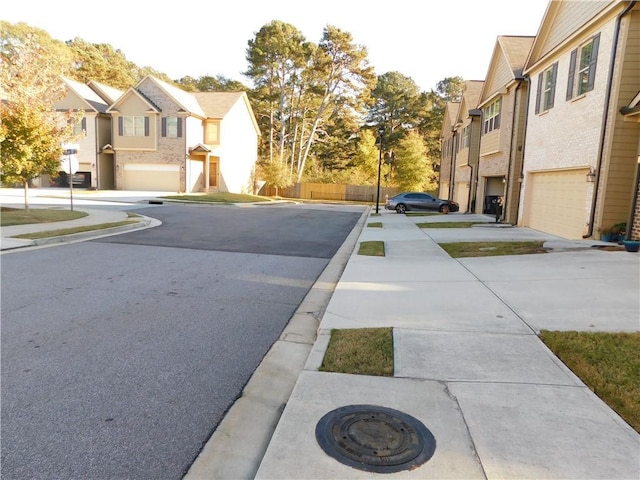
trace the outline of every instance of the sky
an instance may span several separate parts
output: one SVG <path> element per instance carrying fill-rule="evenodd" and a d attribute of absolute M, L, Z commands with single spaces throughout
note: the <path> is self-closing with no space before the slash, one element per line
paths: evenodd
<path fill-rule="evenodd" d="M 332 25 L 351 34 L 354 43 L 367 47 L 369 63 L 378 75 L 394 70 L 413 79 L 422 91 L 435 90 L 438 82 L 448 77 L 459 76 L 466 80 L 484 80 L 498 35 L 536 36 L 549 0 L 473 0 L 439 1 L 399 0 L 380 2 L 353 0 L 325 0 L 317 2 L 302 2 L 298 0 L 249 0 L 245 1 L 195 0 L 180 0 L 174 3 L 145 0 L 109 0 L 103 4 L 105 8 L 95 7 L 85 0 L 66 0 L 62 2 L 47 0 L 9 0 L 0 7 L 0 19 L 13 23 L 23 22 L 46 31 L 54 38 L 63 41 L 78 37 L 90 43 L 106 43 L 122 51 L 126 58 L 140 67 L 147 66 L 176 80 L 187 75 L 193 77 L 222 75 L 250 86 L 250 81 L 241 74 L 247 69 L 246 54 L 248 43 L 262 27 L 274 20 L 286 22 L 300 30 L 309 42 L 319 43 L 325 26 Z"/>

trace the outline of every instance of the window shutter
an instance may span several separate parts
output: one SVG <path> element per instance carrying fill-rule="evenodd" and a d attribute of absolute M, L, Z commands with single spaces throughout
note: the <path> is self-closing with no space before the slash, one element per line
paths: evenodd
<path fill-rule="evenodd" d="M 119 136 L 123 136 L 123 119 L 122 117 L 118 117 L 118 132 Z"/>
<path fill-rule="evenodd" d="M 570 100 L 573 96 L 574 82 L 577 54 L 577 48 L 571 52 L 568 79 L 566 96 L 566 100 Z"/>
<path fill-rule="evenodd" d="M 149 117 L 145 117 L 144 126 L 144 128 L 145 136 L 149 136 Z"/>
<path fill-rule="evenodd" d="M 87 121 L 86 117 L 84 117 L 81 122 L 81 127 L 84 133 L 85 132 L 86 132 Z"/>
<path fill-rule="evenodd" d="M 177 121 L 177 135 L 178 137 L 182 137 L 182 118 L 178 118 Z"/>
<path fill-rule="evenodd" d="M 558 62 L 557 62 L 553 64 L 552 69 L 552 81 L 551 88 L 549 93 L 550 97 L 549 108 L 553 108 L 554 104 L 555 94 L 556 85 L 557 73 Z"/>
<path fill-rule="evenodd" d="M 593 42 L 591 55 L 589 69 L 587 85 L 587 91 L 590 91 L 594 89 L 596 68 L 598 52 L 599 45 L 600 33 L 599 33 L 593 38 Z"/>
<path fill-rule="evenodd" d="M 162 137 L 166 137 L 166 127 L 167 121 L 166 117 L 162 117 L 161 120 L 161 135 Z"/>
<path fill-rule="evenodd" d="M 542 90 L 543 76 L 543 72 L 538 75 L 537 88 L 536 100 L 535 107 L 535 112 L 537 115 L 540 111 L 541 94 Z"/>

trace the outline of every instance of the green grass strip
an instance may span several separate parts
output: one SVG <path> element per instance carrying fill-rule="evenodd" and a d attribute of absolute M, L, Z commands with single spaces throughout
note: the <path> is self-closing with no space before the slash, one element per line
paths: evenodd
<path fill-rule="evenodd" d="M 346 329 L 342 330 L 332 329 L 331 337 L 320 371 L 335 372 L 351 374 L 382 376 L 394 376 L 393 337 L 392 328 L 366 328 L 364 329 Z"/>
<path fill-rule="evenodd" d="M 369 222 L 367 225 L 367 227 L 376 228 L 382 228 L 383 225 L 382 222 Z"/>
<path fill-rule="evenodd" d="M 469 228 L 475 225 L 479 224 L 476 222 L 424 222 L 415 224 L 420 228 Z"/>
<path fill-rule="evenodd" d="M 438 244 L 453 258 L 470 257 L 480 257 L 491 256 L 512 255 L 533 254 L 548 253 L 543 247 L 543 241 L 519 241 L 517 242 L 465 242 L 443 243 Z"/>
<path fill-rule="evenodd" d="M 385 256 L 385 249 L 383 241 L 366 241 L 360 243 L 360 246 L 358 252 L 359 255 L 375 256 Z"/>
<path fill-rule="evenodd" d="M 640 332 L 623 333 L 560 331 L 550 331 L 542 330 L 539 335 L 542 340 L 590 389 L 640 433 Z"/>

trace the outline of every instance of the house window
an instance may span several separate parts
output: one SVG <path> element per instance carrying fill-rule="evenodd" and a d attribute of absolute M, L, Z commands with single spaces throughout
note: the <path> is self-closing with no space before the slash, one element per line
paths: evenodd
<path fill-rule="evenodd" d="M 219 144 L 220 140 L 219 139 L 219 123 L 208 122 L 205 127 L 205 144 L 212 145 Z"/>
<path fill-rule="evenodd" d="M 595 76 L 600 35 L 600 33 L 587 42 L 571 52 L 568 78 L 566 99 L 569 100 L 575 96 L 579 96 L 584 94 L 589 91 L 593 90 L 595 82 Z"/>
<path fill-rule="evenodd" d="M 120 134 L 123 136 L 144 136 L 148 135 L 148 122 L 145 116 L 124 116 L 120 118 L 120 127 L 121 125 Z"/>
<path fill-rule="evenodd" d="M 182 137 L 182 119 L 177 117 L 162 117 L 162 137 L 171 137 L 173 138 Z"/>
<path fill-rule="evenodd" d="M 470 143 L 471 131 L 471 125 L 468 125 L 462 129 L 460 150 L 462 150 L 466 148 L 469 148 Z"/>
<path fill-rule="evenodd" d="M 535 113 L 545 112 L 553 108 L 554 104 L 556 79 L 557 77 L 557 68 L 558 64 L 557 62 L 538 75 L 538 78 Z"/>
<path fill-rule="evenodd" d="M 73 124 L 73 134 L 74 136 L 78 136 L 86 134 L 86 118 L 83 118 Z"/>
<path fill-rule="evenodd" d="M 501 99 L 497 99 L 486 108 L 483 111 L 483 133 L 485 134 L 499 128 L 500 126 L 500 121 Z"/>

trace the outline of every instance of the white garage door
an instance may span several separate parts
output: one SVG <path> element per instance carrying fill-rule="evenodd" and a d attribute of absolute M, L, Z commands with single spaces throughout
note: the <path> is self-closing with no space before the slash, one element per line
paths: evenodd
<path fill-rule="evenodd" d="M 587 184 L 586 179 L 587 169 L 553 172 L 544 172 L 531 174 L 531 193 L 529 197 L 528 213 L 528 223 L 531 228 L 569 239 L 580 239 L 586 230 L 587 208 Z"/>
<path fill-rule="evenodd" d="M 124 164 L 124 190 L 157 191 L 177 192 L 180 191 L 180 173 L 178 165 L 155 164 Z"/>

